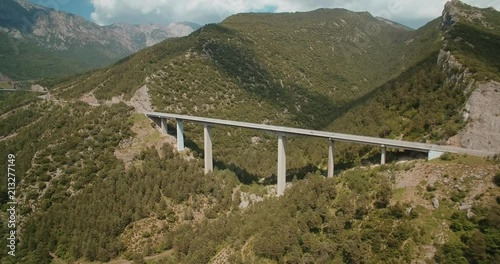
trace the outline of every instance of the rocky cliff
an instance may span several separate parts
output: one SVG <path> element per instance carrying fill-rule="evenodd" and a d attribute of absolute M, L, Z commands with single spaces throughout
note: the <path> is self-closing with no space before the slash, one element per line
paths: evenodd
<path fill-rule="evenodd" d="M 487 78 L 478 80 L 478 76 L 474 74 L 477 70 L 472 66 L 464 65 L 465 57 L 459 58 L 453 54 L 460 52 L 455 49 L 449 48 L 450 44 L 462 43 L 472 49 L 480 49 L 484 47 L 475 46 L 463 38 L 455 38 L 449 32 L 460 23 L 463 25 L 471 24 L 480 30 L 482 28 L 490 32 L 496 29 L 494 25 L 488 22 L 485 16 L 484 12 L 495 12 L 493 8 L 481 9 L 468 6 L 457 0 L 454 0 L 447 3 L 443 12 L 441 26 L 445 34 L 445 41 L 438 58 L 438 63 L 446 74 L 448 84 L 451 89 L 460 89 L 469 97 L 463 109 L 463 116 L 466 126 L 455 136 L 449 139 L 448 143 L 461 146 L 468 148 L 488 151 L 500 153 L 500 103 L 500 83 L 495 78 L 491 79 Z"/>

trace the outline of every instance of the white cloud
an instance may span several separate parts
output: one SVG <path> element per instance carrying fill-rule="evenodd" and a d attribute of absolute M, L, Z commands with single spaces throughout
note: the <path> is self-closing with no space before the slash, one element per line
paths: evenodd
<path fill-rule="evenodd" d="M 201 24 L 219 22 L 228 16 L 239 12 L 263 11 L 284 12 L 307 11 L 323 7 L 330 8 L 344 8 L 355 11 L 368 11 L 376 16 L 381 16 L 404 24 L 421 24 L 439 16 L 447 0 L 373 0 L 369 1 L 361 0 L 214 0 L 208 1 L 202 0 L 98 0 L 91 0 L 95 10 L 90 16 L 97 24 L 108 24 L 120 22 L 129 23 L 166 23 L 182 21 L 196 22 Z M 493 6 L 500 11 L 500 0 L 465 0 L 464 2 L 481 7 Z"/>

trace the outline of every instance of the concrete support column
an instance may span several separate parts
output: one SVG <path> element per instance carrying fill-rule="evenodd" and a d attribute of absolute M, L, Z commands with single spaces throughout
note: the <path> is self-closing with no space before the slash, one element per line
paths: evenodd
<path fill-rule="evenodd" d="M 334 144 L 335 146 L 335 141 L 331 139 L 329 139 L 328 158 L 328 172 L 327 177 L 329 177 L 329 178 L 334 176 L 334 162 L 335 156 L 334 149 L 335 151 Z"/>
<path fill-rule="evenodd" d="M 282 134 L 278 134 L 278 151 L 277 172 L 277 196 L 283 196 L 286 185 L 286 137 Z"/>
<path fill-rule="evenodd" d="M 205 174 L 209 174 L 208 173 L 213 171 L 213 167 L 212 146 L 212 139 L 211 132 L 212 128 L 208 125 L 204 125 L 204 153 L 205 171 L 204 169 Z"/>
<path fill-rule="evenodd" d="M 182 151 L 185 149 L 184 142 L 184 135 L 183 124 L 183 120 L 179 119 L 176 120 L 177 126 L 177 149 L 178 151 Z"/>
<path fill-rule="evenodd" d="M 381 148 L 381 165 L 384 165 L 386 162 L 386 149 L 385 145 L 382 145 Z"/>
<path fill-rule="evenodd" d="M 430 150 L 428 153 L 428 160 L 432 160 L 440 157 L 445 153 L 442 152 Z"/>
<path fill-rule="evenodd" d="M 161 125 L 161 129 L 163 133 L 168 134 L 167 119 L 165 118 L 161 118 L 160 121 Z"/>

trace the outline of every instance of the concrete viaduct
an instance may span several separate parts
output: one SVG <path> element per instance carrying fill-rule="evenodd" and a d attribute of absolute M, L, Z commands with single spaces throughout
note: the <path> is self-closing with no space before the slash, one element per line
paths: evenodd
<path fill-rule="evenodd" d="M 334 173 L 334 160 L 335 156 L 334 147 L 335 141 L 349 142 L 377 146 L 381 147 L 381 164 L 385 164 L 386 158 L 386 147 L 416 151 L 428 153 L 428 160 L 437 158 L 446 152 L 479 156 L 485 156 L 492 155 L 493 153 L 456 147 L 429 144 L 364 136 L 295 128 L 234 121 L 174 114 L 154 112 L 149 112 L 145 115 L 152 119 L 159 119 L 159 123 L 163 132 L 167 134 L 167 120 L 172 119 L 176 121 L 177 135 L 177 151 L 183 151 L 185 147 L 184 142 L 184 136 L 183 121 L 190 121 L 204 125 L 204 153 L 205 173 L 213 172 L 212 139 L 212 127 L 219 125 L 239 127 L 260 130 L 275 133 L 278 138 L 277 181 L 277 196 L 283 195 L 286 184 L 286 136 L 307 136 L 324 138 L 328 140 L 328 168 L 327 177 L 333 177 Z"/>
<path fill-rule="evenodd" d="M 48 91 L 44 91 L 30 90 L 14 89 L 0 89 L 0 92 L 25 92 L 42 93 L 48 93 Z"/>

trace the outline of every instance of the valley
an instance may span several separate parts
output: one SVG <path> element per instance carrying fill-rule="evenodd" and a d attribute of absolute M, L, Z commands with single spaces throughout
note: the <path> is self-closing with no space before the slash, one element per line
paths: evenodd
<path fill-rule="evenodd" d="M 80 73 L 109 65 L 135 52 L 158 43 L 166 38 L 185 36 L 199 27 L 192 23 L 172 23 L 168 25 L 160 25 L 156 24 L 142 25 L 115 24 L 107 26 L 100 26 L 79 16 L 32 3 L 27 0 L 7 0 L 0 2 L 0 56 L 2 60 L 0 67 L 0 73 L 18 81 L 27 79 L 56 78 L 71 76 Z"/>
<path fill-rule="evenodd" d="M 291 13 L 245 13 L 233 15 L 216 24 L 208 24 L 183 37 L 166 39 L 120 60 L 70 77 L 39 79 L 47 76 L 36 70 L 35 82 L 48 89 L 48 94 L 0 92 L 0 158 L 15 154 L 18 232 L 16 257 L 0 252 L 1 263 L 497 263 L 500 259 L 500 135 L 499 120 L 500 82 L 497 46 L 500 35 L 500 13 L 492 8 L 478 8 L 453 0 L 445 5 L 442 15 L 416 30 L 365 13 L 333 8 Z M 286 135 L 286 171 L 277 169 L 279 137 L 273 132 L 218 125 L 211 130 L 211 151 L 208 155 L 204 126 L 185 121 L 178 131 L 176 121 L 155 122 L 145 115 L 152 112 L 247 122 L 264 127 L 275 126 L 367 137 L 378 140 L 375 146 L 336 141 L 334 154 L 335 176 L 329 177 L 328 139 Z M 426 154 L 387 147 L 385 164 L 380 164 L 383 140 L 407 141 L 489 154 L 481 156 L 447 153 L 427 162 Z M 0 198 L 2 209 L 8 208 L 7 185 L 1 185 Z M 282 193 L 275 187 L 282 176 L 287 180 Z M 185 148 L 178 147 L 179 130 L 183 131 Z M 206 170 L 206 156 L 213 156 L 212 169 Z M 2 224 L 9 218 L 6 209 L 0 213 Z M 1 68 L 14 67 L 15 63 L 2 61 Z M 0 78 L 6 89 L 13 79 Z M 1 160 L 0 171 L 8 171 L 8 164 Z M 2 237 L 9 231 L 7 225 L 1 224 Z"/>

